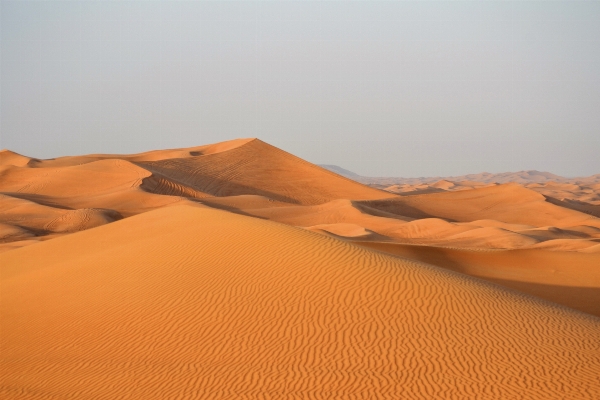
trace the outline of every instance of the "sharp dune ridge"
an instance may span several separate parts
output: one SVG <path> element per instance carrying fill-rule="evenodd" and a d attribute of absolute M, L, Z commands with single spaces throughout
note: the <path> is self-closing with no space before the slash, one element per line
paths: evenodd
<path fill-rule="evenodd" d="M 513 398 L 593 398 L 600 395 L 599 319 L 443 269 L 362 249 L 351 244 L 294 227 L 198 206 L 181 206 L 153 211 L 94 229 L 0 254 L 3 274 L 2 393 L 5 398 L 304 398 L 457 398 L 480 397 Z"/>
<path fill-rule="evenodd" d="M 361 398 L 600 398 L 600 269 L 600 182 L 594 177 L 567 182 L 542 180 L 496 184 L 472 175 L 460 179 L 367 185 L 313 164 L 253 137 L 194 147 L 151 151 L 130 155 L 96 154 L 42 160 L 0 150 L 0 397 L 11 399 L 117 398 L 324 398 L 356 399 Z"/>

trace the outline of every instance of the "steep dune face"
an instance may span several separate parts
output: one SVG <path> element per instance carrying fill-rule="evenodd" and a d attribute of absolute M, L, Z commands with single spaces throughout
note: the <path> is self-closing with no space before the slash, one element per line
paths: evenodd
<path fill-rule="evenodd" d="M 172 159 L 152 162 L 141 162 L 137 164 L 175 184 L 198 193 L 221 197 L 239 195 L 260 195 L 276 200 L 295 204 L 308 205 L 320 204 L 337 199 L 374 199 L 396 197 L 392 194 L 370 188 L 312 164 L 259 140 L 255 139 L 228 150 L 196 157 Z M 160 193 L 160 188 L 154 188 L 154 193 Z M 174 194 L 171 190 L 168 194 Z"/>
<path fill-rule="evenodd" d="M 388 200 L 365 202 L 372 207 L 378 208 L 389 212 L 418 217 L 431 216 L 448 219 L 452 221 L 467 222 L 480 219 L 492 219 L 506 223 L 545 226 L 551 225 L 558 226 L 582 223 L 597 219 L 585 214 L 548 203 L 543 195 L 516 184 L 505 184 L 483 188 L 463 191 L 401 197 Z"/>
<path fill-rule="evenodd" d="M 263 398 L 349 399 L 354 398 L 465 398 L 472 397 L 562 399 L 600 397 L 600 351 L 598 347 L 600 320 L 586 315 L 451 272 L 359 248 L 345 242 L 284 225 L 207 208 L 193 207 L 171 207 L 139 215 L 104 226 L 0 254 L 2 294 L 0 317 L 3 322 L 0 394 L 5 398 L 202 398 L 206 399 Z"/>

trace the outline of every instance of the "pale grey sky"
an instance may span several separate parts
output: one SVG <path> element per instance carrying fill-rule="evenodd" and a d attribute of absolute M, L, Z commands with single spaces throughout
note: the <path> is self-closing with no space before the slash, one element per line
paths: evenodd
<path fill-rule="evenodd" d="M 478 1 L 326 2 L 292 1 L 276 2 L 120 1 L 1 1 L 1 147 L 39 158 L 98 152 L 127 153 L 204 144 L 240 137 L 257 137 L 312 162 L 338 165 L 366 176 L 430 176 L 540 169 L 567 176 L 600 174 L 600 1 Z"/>

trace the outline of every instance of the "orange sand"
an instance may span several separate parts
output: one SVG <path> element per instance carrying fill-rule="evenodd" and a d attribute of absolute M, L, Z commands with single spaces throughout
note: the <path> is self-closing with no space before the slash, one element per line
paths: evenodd
<path fill-rule="evenodd" d="M 600 218 L 600 175 L 566 182 L 550 182 L 552 175 L 528 172 L 502 175 L 521 183 L 494 184 L 486 174 L 461 179 L 389 185 L 385 191 L 360 184 L 298 158 L 257 139 L 242 139 L 209 145 L 125 155 L 98 154 L 42 160 L 0 150 L 0 397 L 14 399 L 113 398 L 264 398 L 568 398 L 600 398 Z"/>
<path fill-rule="evenodd" d="M 4 398 L 313 398 L 317 399 L 384 398 L 596 398 L 600 395 L 599 319 L 452 272 L 366 250 L 335 239 L 293 227 L 213 209 L 182 206 L 150 212 L 104 226 L 0 254 L 2 266 L 2 394 Z"/>

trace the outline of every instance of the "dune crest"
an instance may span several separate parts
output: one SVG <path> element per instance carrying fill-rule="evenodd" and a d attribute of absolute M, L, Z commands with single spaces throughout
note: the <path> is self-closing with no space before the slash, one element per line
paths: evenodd
<path fill-rule="evenodd" d="M 260 195 L 279 201 L 303 205 L 319 204 L 338 199 L 376 199 L 393 197 L 392 194 L 365 186 L 312 164 L 257 139 L 253 139 L 231 149 L 198 157 L 169 159 L 152 162 L 139 162 L 138 165 L 157 175 L 162 176 L 167 180 L 197 193 L 220 197 L 242 195 Z M 161 193 L 159 189 L 155 189 L 155 193 Z"/>

